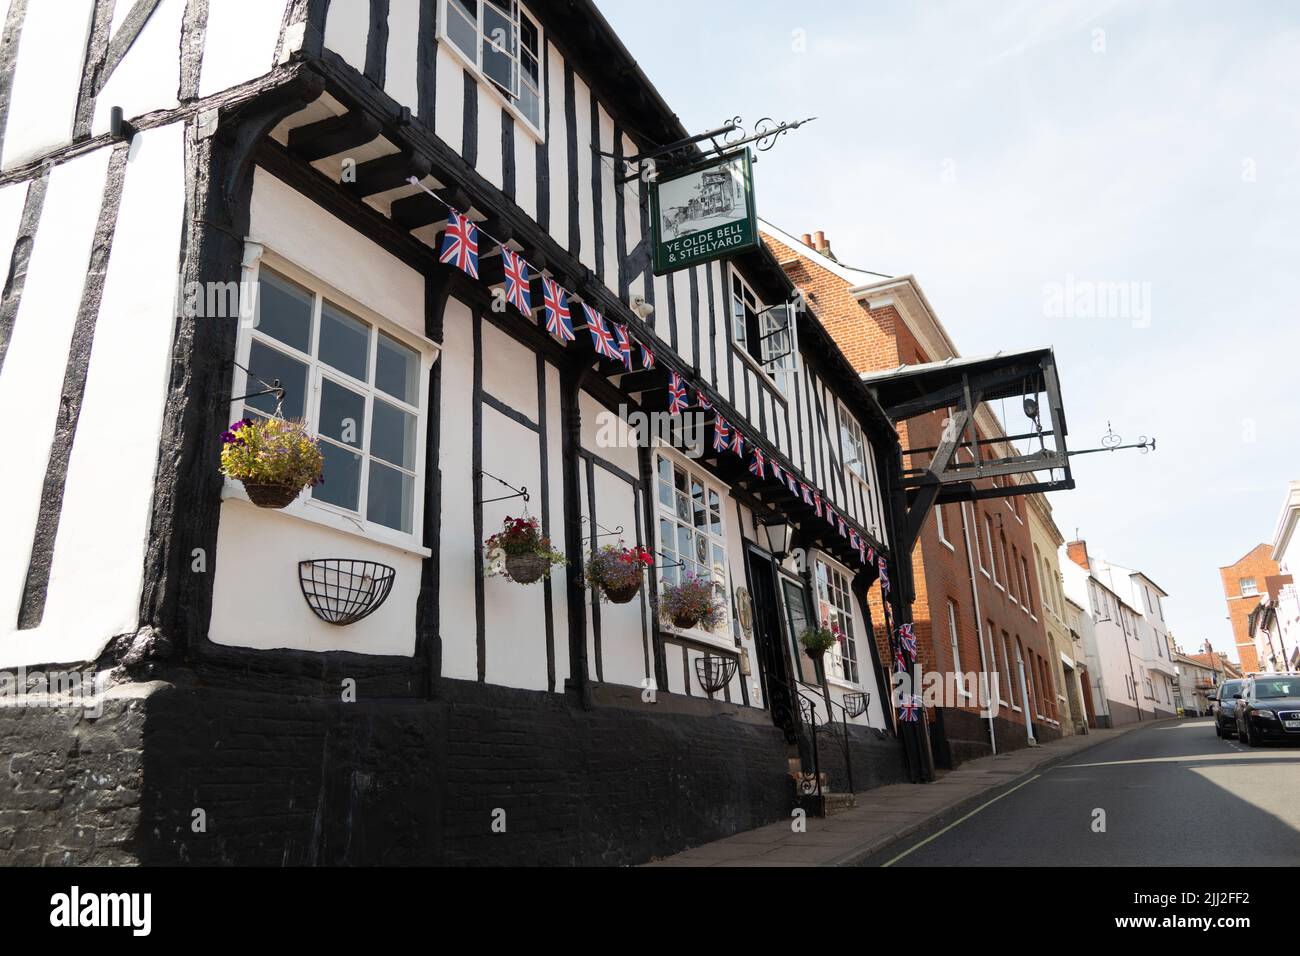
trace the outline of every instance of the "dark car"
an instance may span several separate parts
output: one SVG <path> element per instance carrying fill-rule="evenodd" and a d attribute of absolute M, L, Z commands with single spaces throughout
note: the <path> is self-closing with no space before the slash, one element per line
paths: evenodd
<path fill-rule="evenodd" d="M 1258 675 L 1247 679 L 1236 701 L 1235 715 L 1238 739 L 1253 747 L 1267 740 L 1300 740 L 1300 674 L 1278 674 L 1274 675 Z"/>
<path fill-rule="evenodd" d="M 1211 700 L 1218 702 L 1214 711 L 1216 735 L 1222 738 L 1229 738 L 1236 735 L 1237 731 L 1236 722 L 1236 707 L 1238 702 L 1234 695 L 1239 694 L 1246 682 L 1242 680 L 1225 680 L 1216 690 L 1216 694 Z"/>

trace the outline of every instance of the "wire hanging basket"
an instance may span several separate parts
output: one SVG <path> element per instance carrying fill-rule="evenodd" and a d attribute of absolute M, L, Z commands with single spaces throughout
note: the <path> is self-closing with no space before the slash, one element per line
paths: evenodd
<path fill-rule="evenodd" d="M 344 626 L 357 622 L 377 610 L 389 596 L 395 576 L 395 568 L 377 562 L 351 559 L 330 558 L 299 561 L 300 586 L 306 603 L 319 618 L 333 625 Z"/>
<path fill-rule="evenodd" d="M 842 706 L 849 717 L 854 718 L 860 716 L 865 713 L 869 702 L 870 693 L 850 693 L 844 695 Z"/>
<path fill-rule="evenodd" d="M 706 655 L 699 658 L 695 662 L 698 680 L 702 688 L 711 695 L 720 691 L 729 684 L 737 669 L 737 661 L 733 658 Z"/>

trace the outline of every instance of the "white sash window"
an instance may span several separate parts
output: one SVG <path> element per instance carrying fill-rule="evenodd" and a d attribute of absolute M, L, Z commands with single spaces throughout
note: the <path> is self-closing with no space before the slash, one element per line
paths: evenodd
<path fill-rule="evenodd" d="M 728 571 L 724 518 L 725 492 L 694 469 L 688 468 L 662 453 L 656 455 L 656 490 L 660 583 L 679 584 L 686 573 L 713 580 L 719 596 L 726 600 L 729 594 Z M 729 614 L 713 633 L 720 637 L 730 637 L 730 619 Z"/>
<path fill-rule="evenodd" d="M 827 671 L 830 676 L 855 684 L 859 682 L 859 667 L 853 623 L 853 610 L 852 597 L 847 578 L 842 572 L 819 558 L 815 564 L 815 580 L 818 602 L 818 617 L 822 626 L 838 631 L 841 638 L 832 647 L 825 659 L 828 665 Z"/>

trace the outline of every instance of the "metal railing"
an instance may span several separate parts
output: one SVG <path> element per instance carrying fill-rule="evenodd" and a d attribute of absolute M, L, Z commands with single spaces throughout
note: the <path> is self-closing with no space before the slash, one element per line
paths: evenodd
<path fill-rule="evenodd" d="M 821 725 L 829 736 L 836 739 L 843 755 L 848 786 L 848 792 L 855 793 L 852 773 L 850 740 L 848 729 L 848 712 L 842 705 L 827 696 L 821 696 L 821 702 L 831 705 L 827 720 Z M 805 687 L 822 692 L 822 688 L 799 681 L 796 690 L 799 696 L 801 710 L 807 708 L 809 712 L 810 735 L 812 739 L 815 769 L 818 774 L 818 793 L 820 793 L 819 752 L 817 741 L 817 733 L 819 726 L 816 721 L 816 711 L 819 700 L 804 692 Z M 834 710 L 838 706 L 840 713 L 838 723 L 835 717 Z"/>

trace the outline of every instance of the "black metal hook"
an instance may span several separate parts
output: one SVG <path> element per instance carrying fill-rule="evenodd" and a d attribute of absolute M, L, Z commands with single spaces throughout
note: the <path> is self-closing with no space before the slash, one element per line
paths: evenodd
<path fill-rule="evenodd" d="M 262 395 L 272 394 L 276 396 L 276 417 L 282 417 L 282 408 L 286 392 L 279 379 L 275 379 L 269 384 L 255 375 L 246 367 L 236 361 L 231 360 L 233 365 L 245 372 L 247 376 L 263 386 L 262 390 L 251 392 L 231 399 L 231 404 Z"/>
<path fill-rule="evenodd" d="M 479 475 L 491 478 L 510 490 L 515 494 L 486 499 L 480 499 L 477 503 L 478 505 L 521 497 L 525 503 L 530 502 L 530 495 L 526 487 L 517 488 L 495 475 L 480 469 L 478 473 Z"/>
<path fill-rule="evenodd" d="M 624 534 L 624 529 L 621 525 L 611 531 L 603 526 L 596 522 L 591 522 L 587 515 L 583 515 L 580 522 L 584 524 L 591 523 L 601 532 L 591 536 L 596 539 L 607 536 L 618 536 Z"/>

